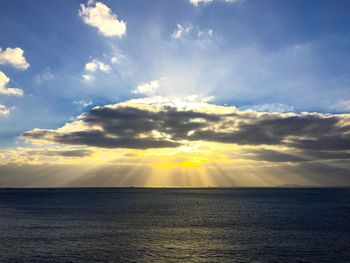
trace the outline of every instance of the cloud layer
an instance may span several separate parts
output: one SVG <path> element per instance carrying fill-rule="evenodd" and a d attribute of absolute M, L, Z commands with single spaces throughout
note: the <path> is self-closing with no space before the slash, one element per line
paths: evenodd
<path fill-rule="evenodd" d="M 350 115 L 337 115 L 313 113 L 278 113 L 258 112 L 250 110 L 241 111 L 233 107 L 218 106 L 207 103 L 203 103 L 188 105 L 178 105 L 170 103 L 160 103 L 152 104 L 139 100 L 135 100 L 122 103 L 95 108 L 79 116 L 77 120 L 57 130 L 50 130 L 36 129 L 23 133 L 23 138 L 36 142 L 47 142 L 63 144 L 84 145 L 106 148 L 136 148 L 140 149 L 170 147 L 177 147 L 191 141 L 204 142 L 215 142 L 229 144 L 255 146 L 272 146 L 287 147 L 292 149 L 308 151 L 350 151 Z"/>

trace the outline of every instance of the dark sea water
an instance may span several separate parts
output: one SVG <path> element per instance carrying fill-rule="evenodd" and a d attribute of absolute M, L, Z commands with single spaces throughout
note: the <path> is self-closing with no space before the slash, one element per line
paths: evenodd
<path fill-rule="evenodd" d="M 350 262 L 350 189 L 139 189 L 135 188 L 115 189 L 88 189 L 21 189 L 0 189 L 0 262 L 91 262 L 95 261 L 116 262 Z"/>

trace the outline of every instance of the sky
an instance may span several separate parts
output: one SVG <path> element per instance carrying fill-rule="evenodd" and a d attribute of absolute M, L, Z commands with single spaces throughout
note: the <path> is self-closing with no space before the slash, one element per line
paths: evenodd
<path fill-rule="evenodd" d="M 76 0 L 44 1 L 0 1 L 0 187 L 58 187 L 93 186 L 199 187 L 272 186 L 298 185 L 303 186 L 350 186 L 350 30 L 349 1 L 212 0 L 148 0 L 82 1 Z"/>

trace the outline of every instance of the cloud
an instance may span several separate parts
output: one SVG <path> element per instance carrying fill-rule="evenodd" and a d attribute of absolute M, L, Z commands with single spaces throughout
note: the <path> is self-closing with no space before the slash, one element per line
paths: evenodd
<path fill-rule="evenodd" d="M 343 112 L 349 112 L 350 110 L 350 100 L 341 100 L 339 101 L 333 105 L 330 109 L 333 110 Z"/>
<path fill-rule="evenodd" d="M 177 24 L 177 26 L 175 30 L 172 35 L 172 38 L 176 39 L 180 39 L 184 37 L 184 35 L 186 35 L 190 33 L 193 27 L 191 26 L 193 25 L 187 25 Z"/>
<path fill-rule="evenodd" d="M 207 4 L 212 2 L 214 0 L 189 0 L 190 3 L 196 6 L 198 6 L 200 4 Z"/>
<path fill-rule="evenodd" d="M 45 68 L 44 70 L 35 76 L 35 81 L 40 84 L 48 81 L 54 79 L 54 75 L 51 73 L 50 68 Z"/>
<path fill-rule="evenodd" d="M 104 73 L 108 73 L 111 69 L 111 67 L 109 65 L 102 62 L 98 60 L 95 59 L 85 64 L 85 70 L 92 73 L 98 71 L 98 70 L 104 72 Z"/>
<path fill-rule="evenodd" d="M 94 3 L 93 1 L 88 1 L 87 5 L 81 4 L 79 12 L 79 15 L 85 23 L 89 25 L 98 29 L 100 33 L 105 36 L 112 37 L 121 37 L 126 34 L 126 23 L 123 21 L 118 19 L 117 14 L 113 13 L 111 9 L 103 3 L 99 2 Z"/>
<path fill-rule="evenodd" d="M 215 1 L 215 2 L 222 1 L 220 2 L 232 3 L 236 3 L 240 1 L 243 1 L 241 0 L 189 0 L 190 3 L 196 6 L 197 6 L 201 4 L 209 4 Z"/>
<path fill-rule="evenodd" d="M 11 88 L 7 87 L 7 83 L 8 84 L 10 80 L 1 70 L 0 72 L 0 94 L 11 95 L 18 96 L 22 96 L 23 94 L 23 90 L 18 88 Z"/>
<path fill-rule="evenodd" d="M 279 150 L 267 149 L 261 148 L 263 149 L 252 149 L 248 151 L 241 158 L 259 161 L 276 162 L 291 162 L 295 163 L 302 162 L 312 162 L 326 160 L 339 160 L 343 159 L 348 160 L 350 157 L 350 153 L 343 151 L 325 151 L 303 150 L 282 150 L 284 151 Z"/>
<path fill-rule="evenodd" d="M 73 101 L 73 103 L 82 107 L 87 107 L 91 105 L 92 105 L 92 101 L 87 101 L 81 100 L 79 101 Z"/>
<path fill-rule="evenodd" d="M 7 48 L 4 50 L 3 51 L 0 47 L 0 64 L 8 64 L 18 69 L 24 70 L 28 68 L 30 66 L 28 62 L 26 60 L 24 56 L 24 50 L 18 47 L 14 48 Z"/>
<path fill-rule="evenodd" d="M 138 86 L 133 90 L 132 89 L 132 93 L 139 94 L 143 94 L 150 95 L 155 93 L 160 86 L 160 80 L 153 80 L 147 83 L 144 83 Z"/>
<path fill-rule="evenodd" d="M 112 70 L 111 69 L 110 65 L 107 64 L 96 59 L 93 59 L 93 60 L 85 64 L 85 70 L 90 74 L 83 74 L 82 77 L 83 81 L 88 82 L 90 82 L 94 80 L 94 76 L 91 74 L 98 71 L 106 73 L 108 73 Z"/>
<path fill-rule="evenodd" d="M 242 145 L 275 145 L 291 147 L 301 149 L 330 150 L 350 150 L 350 136 L 349 115 L 328 115 L 313 113 L 292 114 L 274 113 L 267 113 L 259 114 L 256 112 L 250 111 L 238 113 L 233 123 L 237 124 L 239 120 L 238 128 L 233 132 L 206 130 L 202 130 L 194 132 L 193 139 L 200 140 L 210 140 L 225 143 L 236 143 Z M 243 115 L 249 119 L 242 119 Z"/>
<path fill-rule="evenodd" d="M 87 82 L 89 82 L 93 80 L 95 78 L 91 75 L 87 74 L 83 74 L 82 77 L 83 80 Z"/>
<path fill-rule="evenodd" d="M 53 156 L 72 157 L 84 157 L 89 156 L 93 153 L 92 152 L 91 150 L 83 149 L 76 149 L 72 150 L 36 150 L 28 151 L 27 154 L 30 155 L 49 156 Z"/>
<path fill-rule="evenodd" d="M 192 142 L 214 142 L 247 146 L 257 146 L 261 147 L 270 146 L 286 147 L 292 149 L 322 151 L 339 151 L 350 150 L 350 115 L 321 114 L 317 113 L 262 113 L 251 110 L 243 111 L 233 107 L 219 106 L 203 102 L 190 104 L 160 103 L 147 103 L 141 99 L 95 108 L 79 116 L 77 120 L 56 130 L 48 130 L 36 129 L 23 133 L 22 138 L 34 142 L 48 142 L 61 144 L 84 145 L 106 148 L 136 148 L 140 149 L 170 147 L 177 147 Z"/>
<path fill-rule="evenodd" d="M 111 55 L 110 62 L 112 64 L 120 64 L 126 57 L 123 53 L 118 47 L 114 46 L 113 47 L 112 46 L 113 50 L 113 51 Z"/>
<path fill-rule="evenodd" d="M 133 138 L 128 136 L 124 137 L 120 136 L 116 137 L 114 136 L 110 136 L 102 131 L 97 130 L 79 131 L 68 133 L 61 133 L 53 131 L 34 130 L 23 134 L 24 139 L 30 137 L 35 140 L 44 140 L 51 141 L 57 143 L 77 145 L 84 145 L 96 147 L 107 148 L 121 148 L 138 149 L 157 148 L 172 147 L 176 147 L 180 145 L 179 143 L 173 142 L 166 140 L 147 138 Z"/>
<path fill-rule="evenodd" d="M 292 106 L 280 103 L 270 103 L 265 104 L 262 104 L 251 106 L 242 107 L 242 109 L 250 109 L 261 112 L 292 112 L 294 111 L 294 107 Z"/>
<path fill-rule="evenodd" d="M 172 38 L 178 40 L 183 39 L 181 40 L 188 39 L 193 39 L 197 40 L 204 41 L 211 39 L 213 35 L 214 31 L 211 29 L 202 30 L 197 27 L 195 27 L 191 24 L 177 24 L 176 28 L 172 35 Z"/>
<path fill-rule="evenodd" d="M 8 116 L 10 113 L 10 109 L 8 108 L 4 105 L 0 104 L 0 117 Z"/>
<path fill-rule="evenodd" d="M 114 64 L 119 64 L 123 58 L 125 56 L 120 55 L 116 56 L 116 55 L 111 58 L 111 63 Z"/>

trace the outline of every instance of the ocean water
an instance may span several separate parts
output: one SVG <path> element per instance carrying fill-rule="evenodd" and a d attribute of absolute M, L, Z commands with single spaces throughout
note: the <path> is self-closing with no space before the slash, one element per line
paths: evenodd
<path fill-rule="evenodd" d="M 350 262 L 350 189 L 173 189 L 149 189 L 129 188 L 91 189 L 0 189 L 0 262 L 191 262 Z"/>

